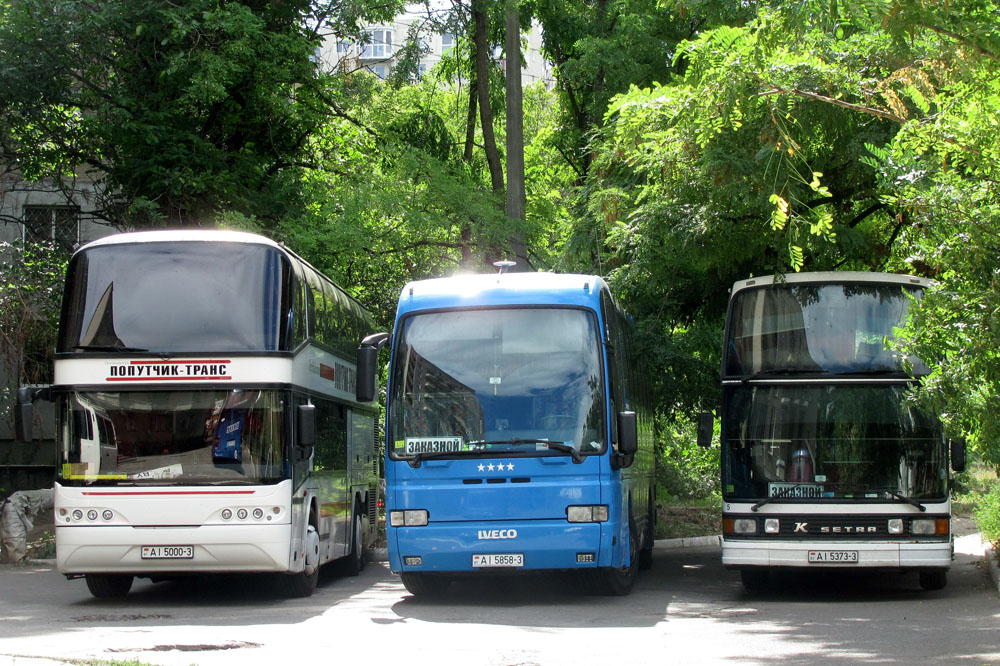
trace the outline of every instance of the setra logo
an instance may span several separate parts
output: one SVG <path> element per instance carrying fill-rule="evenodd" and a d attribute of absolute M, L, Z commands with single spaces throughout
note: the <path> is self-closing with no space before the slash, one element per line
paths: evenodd
<path fill-rule="evenodd" d="M 516 529 L 505 529 L 501 530 L 478 530 L 478 539 L 481 540 L 508 539 L 516 539 L 518 534 Z"/>

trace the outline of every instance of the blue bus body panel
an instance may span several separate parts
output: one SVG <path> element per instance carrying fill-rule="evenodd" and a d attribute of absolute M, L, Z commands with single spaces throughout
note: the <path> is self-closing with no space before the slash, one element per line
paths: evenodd
<path fill-rule="evenodd" d="M 569 455 L 546 457 L 518 457 L 507 454 L 494 458 L 426 459 L 415 469 L 406 462 L 386 457 L 386 510 L 427 509 L 430 523 L 417 527 L 386 527 L 390 570 L 395 571 L 473 572 L 472 555 L 518 553 L 524 556 L 523 570 L 619 567 L 627 556 L 627 515 L 620 471 L 612 471 L 607 450 L 604 454 L 586 456 L 584 462 L 575 465 Z M 469 275 L 414 282 L 403 288 L 397 312 L 396 331 L 401 329 L 400 320 L 411 314 L 463 308 L 525 307 L 575 307 L 591 311 L 604 331 L 599 297 L 604 281 L 596 276 L 535 273 L 515 273 L 500 275 Z M 609 505 L 609 520 L 601 523 L 569 523 L 566 514 L 567 505 Z M 404 557 L 420 556 L 420 565 L 405 564 Z M 577 555 L 593 554 L 593 562 L 577 562 Z M 602 363 L 606 366 L 606 354 L 602 351 Z"/>

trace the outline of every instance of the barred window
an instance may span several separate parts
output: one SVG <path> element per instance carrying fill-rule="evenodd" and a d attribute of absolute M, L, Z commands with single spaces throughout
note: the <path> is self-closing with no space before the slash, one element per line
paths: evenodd
<path fill-rule="evenodd" d="M 23 210 L 24 238 L 26 242 L 36 243 L 45 241 L 54 243 L 64 250 L 71 251 L 79 239 L 79 222 L 80 212 L 78 207 L 72 206 L 25 206 Z"/>

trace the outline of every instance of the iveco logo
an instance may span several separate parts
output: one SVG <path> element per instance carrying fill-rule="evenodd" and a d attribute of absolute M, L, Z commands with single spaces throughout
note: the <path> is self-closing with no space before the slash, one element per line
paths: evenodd
<path fill-rule="evenodd" d="M 794 532 L 797 533 L 801 532 L 806 534 L 808 531 L 807 527 L 808 523 L 806 522 L 796 522 L 795 525 Z"/>
<path fill-rule="evenodd" d="M 516 529 L 505 529 L 501 530 L 478 530 L 478 540 L 505 539 L 516 539 L 518 534 Z"/>

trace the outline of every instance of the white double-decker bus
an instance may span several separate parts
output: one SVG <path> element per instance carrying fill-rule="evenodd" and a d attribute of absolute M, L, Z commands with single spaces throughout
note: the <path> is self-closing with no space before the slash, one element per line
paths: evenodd
<path fill-rule="evenodd" d="M 71 578 L 84 576 L 91 593 L 98 597 L 125 596 L 137 576 L 160 580 L 197 572 L 270 572 L 284 595 L 306 596 L 314 590 L 321 564 L 345 557 L 349 573 L 359 572 L 376 527 L 377 481 L 375 405 L 356 402 L 355 351 L 360 340 L 372 331 L 371 317 L 353 298 L 299 257 L 273 241 L 248 233 L 203 230 L 128 233 L 104 238 L 80 248 L 69 261 L 52 387 L 20 389 L 17 421 L 21 438 L 30 440 L 31 402 L 42 398 L 56 401 L 59 462 L 55 487 L 56 560 L 59 571 Z"/>
<path fill-rule="evenodd" d="M 921 412 L 906 399 L 909 388 L 929 371 L 920 359 L 899 357 L 887 345 L 928 282 L 924 279 L 902 275 L 844 272 L 761 277 L 737 282 L 732 289 L 726 325 L 722 367 L 721 450 L 723 505 L 723 565 L 741 571 L 743 584 L 750 592 L 764 587 L 773 569 L 873 568 L 917 572 L 923 589 L 944 588 L 953 553 L 948 459 L 956 472 L 965 468 L 965 442 L 947 442 L 938 418 Z M 704 446 L 711 440 L 710 416 L 704 417 L 698 438 Z"/>

